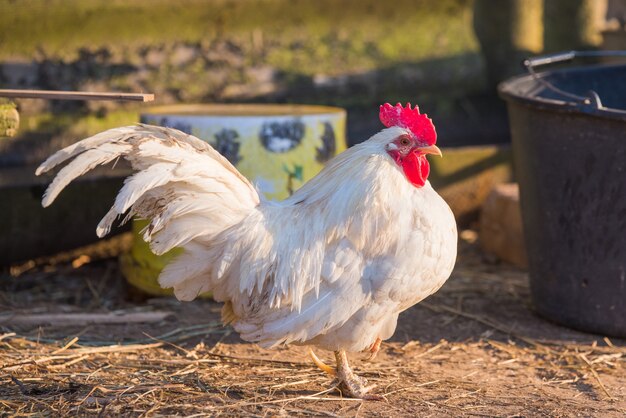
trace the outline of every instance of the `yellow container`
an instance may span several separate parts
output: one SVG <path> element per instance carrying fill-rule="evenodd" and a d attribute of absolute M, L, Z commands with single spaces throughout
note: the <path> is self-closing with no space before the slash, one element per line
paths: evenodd
<path fill-rule="evenodd" d="M 331 107 L 300 105 L 266 105 L 262 104 L 230 105 L 203 105 L 177 105 L 152 108 L 141 115 L 141 123 L 172 127 L 191 134 L 208 142 L 234 164 L 268 199 L 282 200 L 319 172 L 326 161 L 346 148 L 346 114 L 343 109 Z M 123 273 L 129 283 L 147 293 L 156 295 L 171 294 L 169 290 L 161 289 L 156 280 L 162 268 L 181 250 L 175 249 L 161 256 L 154 255 L 138 233 L 147 224 L 135 220 L 133 225 L 134 241 L 131 251 L 120 259 Z"/>

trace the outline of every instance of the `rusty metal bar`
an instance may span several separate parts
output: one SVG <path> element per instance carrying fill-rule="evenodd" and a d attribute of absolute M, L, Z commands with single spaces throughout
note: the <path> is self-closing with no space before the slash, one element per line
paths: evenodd
<path fill-rule="evenodd" d="M 72 91 L 35 90 L 0 89 L 0 97 L 19 98 L 46 99 L 73 100 L 111 100 L 130 101 L 149 102 L 154 100 L 154 94 L 125 93 L 111 92 L 94 92 Z"/>

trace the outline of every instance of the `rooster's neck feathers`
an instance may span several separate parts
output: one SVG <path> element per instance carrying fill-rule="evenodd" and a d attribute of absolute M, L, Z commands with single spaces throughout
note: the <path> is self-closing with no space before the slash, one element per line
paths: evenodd
<path fill-rule="evenodd" d="M 329 161 L 324 169 L 289 198 L 280 203 L 286 206 L 308 204 L 316 204 L 316 202 L 343 199 L 353 207 L 359 206 L 358 202 L 368 202 L 368 196 L 373 194 L 387 196 L 395 200 L 414 189 L 407 180 L 402 171 L 385 150 L 385 145 L 406 132 L 405 128 L 397 127 L 392 127 L 383 130 L 369 139 L 350 148 Z"/>

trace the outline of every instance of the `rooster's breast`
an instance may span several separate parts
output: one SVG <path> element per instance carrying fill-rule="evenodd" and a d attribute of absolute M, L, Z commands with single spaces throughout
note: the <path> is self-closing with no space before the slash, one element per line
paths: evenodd
<path fill-rule="evenodd" d="M 390 281 L 393 288 L 391 296 L 399 301 L 401 310 L 406 309 L 435 292 L 442 286 L 451 274 L 456 259 L 457 247 L 457 231 L 455 219 L 447 203 L 427 184 L 422 190 L 422 195 L 416 198 L 410 228 L 411 232 L 404 245 L 400 249 L 396 258 L 398 265 L 398 276 Z"/>
<path fill-rule="evenodd" d="M 448 278 L 456 260 L 457 238 L 456 224 L 451 210 L 442 198 L 427 184 L 424 188 L 416 190 L 404 207 L 406 216 L 400 216 L 402 222 L 408 223 L 397 230 L 391 229 L 398 236 L 392 246 L 396 249 L 374 257 L 366 257 L 365 265 L 362 271 L 361 287 L 366 289 L 370 296 L 343 325 L 324 335 L 320 335 L 311 342 L 330 351 L 342 348 L 351 351 L 360 351 L 368 348 L 377 338 L 388 339 L 394 333 L 399 313 L 405 310 L 438 290 Z M 413 210 L 406 211 L 407 206 Z M 357 301 L 364 299 L 352 298 Z"/>

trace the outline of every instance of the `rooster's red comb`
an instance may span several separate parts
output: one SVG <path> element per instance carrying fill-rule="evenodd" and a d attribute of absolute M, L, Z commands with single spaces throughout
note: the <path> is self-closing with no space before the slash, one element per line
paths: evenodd
<path fill-rule="evenodd" d="M 418 139 L 434 146 L 437 137 L 435 128 L 430 118 L 425 114 L 420 114 L 417 104 L 412 110 L 410 102 L 404 107 L 399 103 L 394 106 L 386 102 L 385 104 L 380 106 L 380 111 L 379 116 L 382 123 L 387 127 L 398 126 L 409 129 Z"/>

